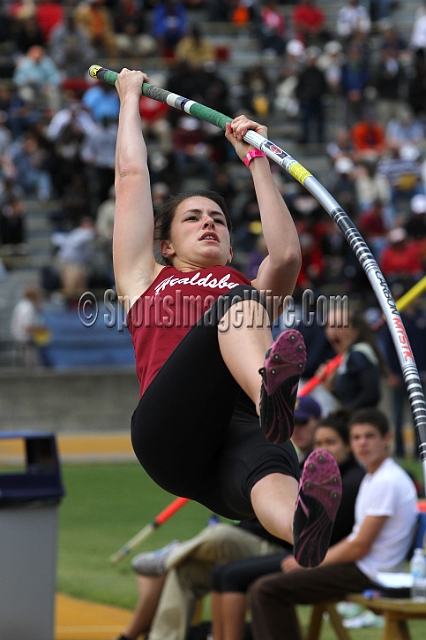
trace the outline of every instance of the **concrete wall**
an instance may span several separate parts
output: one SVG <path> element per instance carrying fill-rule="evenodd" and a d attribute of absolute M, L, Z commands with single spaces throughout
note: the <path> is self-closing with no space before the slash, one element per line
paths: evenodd
<path fill-rule="evenodd" d="M 137 404 L 139 396 L 139 386 L 134 369 L 128 370 L 103 370 L 52 371 L 40 369 L 26 372 L 11 370 L 0 372 L 0 431 L 26 429 L 59 432 L 80 432 L 129 430 L 131 416 Z"/>
<path fill-rule="evenodd" d="M 89 371 L 85 369 L 70 371 L 52 371 L 41 369 L 25 372 L 21 370 L 0 370 L 0 431 L 40 430 L 40 431 L 89 433 L 94 431 L 129 432 L 131 416 L 137 405 L 139 394 L 139 386 L 135 372 L 132 368 L 122 370 L 94 369 Z M 383 381 L 380 407 L 388 416 L 392 423 L 393 412 L 391 406 L 389 389 Z M 413 435 L 411 414 L 407 403 L 405 420 L 408 451 L 413 445 Z"/>

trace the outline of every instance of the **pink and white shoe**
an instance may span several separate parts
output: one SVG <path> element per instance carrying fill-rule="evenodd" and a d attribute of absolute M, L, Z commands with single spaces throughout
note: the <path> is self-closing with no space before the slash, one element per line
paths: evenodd
<path fill-rule="evenodd" d="M 335 518 L 341 500 L 342 490 L 340 471 L 334 458 L 327 450 L 316 450 L 310 454 L 305 462 L 300 483 L 293 524 L 294 544 L 294 557 L 302 567 L 315 567 L 322 562 L 327 552 Z"/>
<path fill-rule="evenodd" d="M 275 444 L 286 442 L 290 439 L 293 432 L 294 422 L 293 415 L 297 394 L 298 384 L 306 363 L 306 348 L 302 336 L 298 331 L 291 329 L 281 333 L 266 354 L 264 367 L 259 371 L 262 376 L 262 381 L 260 399 L 260 422 L 261 428 L 267 440 Z"/>

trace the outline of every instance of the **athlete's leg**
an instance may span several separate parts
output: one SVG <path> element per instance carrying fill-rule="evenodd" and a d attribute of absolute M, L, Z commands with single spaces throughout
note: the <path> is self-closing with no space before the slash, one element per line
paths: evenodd
<path fill-rule="evenodd" d="M 255 299 L 258 292 L 250 292 L 254 298 L 234 303 L 223 315 L 218 326 L 218 339 L 220 351 L 224 362 L 239 385 L 252 400 L 260 417 L 261 428 L 266 438 L 273 443 L 284 442 L 290 439 L 293 429 L 293 415 L 297 392 L 298 383 L 306 361 L 306 349 L 301 335 L 295 329 L 284 332 L 273 342 L 269 324 L 269 316 L 262 302 Z"/>
<path fill-rule="evenodd" d="M 257 517 L 264 527 L 272 534 L 293 544 L 293 523 L 294 513 L 298 492 L 298 481 L 293 477 L 277 473 L 273 473 L 264 477 L 254 485 L 250 496 L 253 509 Z"/>
<path fill-rule="evenodd" d="M 338 507 L 340 503 L 342 490 L 340 472 L 334 457 L 325 450 L 316 450 L 306 460 L 300 484 L 291 476 L 275 473 L 268 474 L 253 486 L 250 497 L 254 512 L 265 528 L 274 535 L 294 544 L 294 556 L 300 565 L 306 567 L 314 567 L 321 563 L 327 551 Z"/>
<path fill-rule="evenodd" d="M 141 463 L 155 482 L 171 493 L 196 499 L 218 513 L 229 518 L 252 517 L 253 512 L 249 499 L 250 488 L 244 496 L 243 510 L 239 511 L 224 508 L 221 493 L 226 497 L 233 491 L 239 492 L 239 487 L 233 486 L 229 479 L 234 474 L 231 467 L 229 475 L 216 478 L 215 471 L 223 463 L 223 453 L 229 439 L 229 426 L 242 388 L 232 372 L 232 343 L 227 339 L 228 364 L 224 361 L 219 344 L 219 334 L 226 333 L 218 330 L 218 325 L 233 306 L 242 300 L 243 307 L 256 308 L 261 315 L 252 319 L 253 329 L 248 324 L 239 331 L 236 316 L 229 331 L 235 334 L 235 341 L 241 341 L 237 370 L 250 370 L 249 379 L 257 382 L 256 398 L 258 402 L 262 379 L 257 369 L 265 363 L 265 352 L 272 339 L 258 290 L 237 287 L 221 297 L 190 331 L 172 353 L 144 393 L 132 419 L 132 440 L 135 451 Z M 279 402 L 281 425 L 291 421 L 292 413 L 288 401 Z M 206 503 L 206 489 L 213 477 L 218 481 L 210 493 L 212 500 Z M 242 357 L 244 352 L 250 362 L 247 367 Z M 256 417 L 256 430 L 259 431 L 259 421 Z"/>
<path fill-rule="evenodd" d="M 299 469 L 297 457 L 291 441 L 275 445 L 268 442 L 260 431 L 254 409 L 252 414 L 244 414 L 241 419 L 234 418 L 228 429 L 228 441 L 222 455 L 220 464 L 212 478 L 211 491 L 224 483 L 223 478 L 233 478 L 233 483 L 228 482 L 227 499 L 236 510 L 242 510 L 249 504 L 265 528 L 272 534 L 293 544 L 295 557 L 302 566 L 315 566 L 321 562 L 327 550 L 334 520 L 340 500 L 341 482 L 339 470 L 332 455 L 322 450 L 314 451 L 305 463 L 301 481 L 298 486 Z"/>
<path fill-rule="evenodd" d="M 301 566 L 308 567 L 314 567 L 321 563 L 328 549 L 334 522 L 341 499 L 342 491 L 342 484 L 339 469 L 333 456 L 327 450 L 314 450 L 305 462 L 300 483 L 293 524 L 294 544 L 294 557 Z"/>
<path fill-rule="evenodd" d="M 230 372 L 239 385 L 251 399 L 255 405 L 259 414 L 259 409 L 261 378 L 259 370 L 263 367 L 266 353 L 273 341 L 268 314 L 263 305 L 255 300 L 243 300 L 232 305 L 220 321 L 218 328 L 218 338 L 221 355 Z"/>
<path fill-rule="evenodd" d="M 135 451 L 144 468 L 159 485 L 170 492 L 197 500 L 215 512 L 229 518 L 251 518 L 254 511 L 267 530 L 283 540 L 293 541 L 292 522 L 297 493 L 298 470 L 293 447 L 279 453 L 263 436 L 255 413 L 250 436 L 245 422 L 240 421 L 241 431 L 233 433 L 230 426 L 243 385 L 256 403 L 261 397 L 260 408 L 262 432 L 274 443 L 285 443 L 291 435 L 293 411 L 299 377 L 303 369 L 306 352 L 300 334 L 292 330 L 282 333 L 267 351 L 266 359 L 263 354 L 271 339 L 267 316 L 258 291 L 237 287 L 218 300 L 185 337 L 168 359 L 143 395 L 133 418 L 132 439 Z M 259 364 L 264 364 L 261 378 L 257 369 Z M 254 391 L 256 376 L 258 391 Z"/>
<path fill-rule="evenodd" d="M 203 498 L 203 484 L 209 482 L 227 434 L 227 429 L 241 390 L 223 362 L 217 343 L 217 325 L 195 325 L 172 353 L 144 393 L 132 418 L 132 441 L 135 452 L 143 467 L 157 484 L 170 493 L 195 499 L 219 514 L 231 518 L 238 518 L 239 514 L 223 511 L 218 504 L 206 504 Z M 216 486 L 216 497 L 220 499 Z"/>

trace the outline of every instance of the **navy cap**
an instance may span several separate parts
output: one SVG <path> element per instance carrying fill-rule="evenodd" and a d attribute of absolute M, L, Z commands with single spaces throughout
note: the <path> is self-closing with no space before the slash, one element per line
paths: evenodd
<path fill-rule="evenodd" d="M 312 417 L 317 418 L 321 418 L 322 412 L 321 406 L 319 404 L 313 397 L 308 395 L 297 398 L 295 407 L 294 416 L 296 420 L 308 420 Z"/>

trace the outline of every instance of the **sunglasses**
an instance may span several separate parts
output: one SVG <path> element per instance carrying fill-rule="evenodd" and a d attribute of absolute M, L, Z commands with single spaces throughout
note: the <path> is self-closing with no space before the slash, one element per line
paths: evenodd
<path fill-rule="evenodd" d="M 306 426 L 309 421 L 309 419 L 299 419 L 295 418 L 294 421 L 294 425 L 297 426 Z"/>

